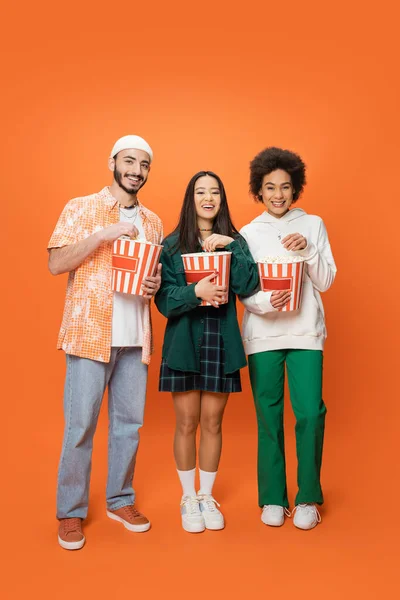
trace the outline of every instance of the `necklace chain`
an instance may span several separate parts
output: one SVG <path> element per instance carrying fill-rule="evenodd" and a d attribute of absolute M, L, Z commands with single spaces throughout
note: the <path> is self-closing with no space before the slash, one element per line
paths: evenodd
<path fill-rule="evenodd" d="M 134 225 L 138 216 L 139 212 L 139 208 L 137 203 L 135 206 L 125 210 L 129 210 L 128 211 L 133 214 L 126 214 L 128 213 L 124 211 L 124 208 L 125 207 L 119 206 L 120 212 L 129 222 L 130 225 Z"/>
<path fill-rule="evenodd" d="M 136 219 L 138 214 L 138 206 L 137 204 L 133 207 L 122 207 L 120 204 L 120 208 L 119 206 L 121 212 L 125 217 L 129 219 L 133 219 L 133 223 Z M 128 209 L 129 213 L 125 212 Z"/>
<path fill-rule="evenodd" d="M 281 240 L 283 236 L 283 234 L 279 228 L 279 227 L 274 224 L 270 222 L 267 223 L 267 224 L 274 228 L 278 233 L 278 240 Z"/>

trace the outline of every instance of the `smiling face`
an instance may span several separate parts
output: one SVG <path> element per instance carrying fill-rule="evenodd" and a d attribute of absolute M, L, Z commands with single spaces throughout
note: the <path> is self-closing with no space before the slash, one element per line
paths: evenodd
<path fill-rule="evenodd" d="M 114 178 L 119 187 L 127 193 L 131 195 L 136 195 L 140 188 L 146 183 L 150 167 L 150 157 L 145 151 L 134 149 L 129 149 L 119 152 L 115 158 L 110 158 L 110 168 L 114 173 Z"/>
<path fill-rule="evenodd" d="M 211 221 L 210 227 L 219 211 L 221 202 L 221 194 L 218 182 L 214 177 L 207 175 L 201 177 L 196 181 L 194 191 L 194 198 L 196 213 L 198 221 Z"/>
<path fill-rule="evenodd" d="M 264 176 L 263 179 L 262 186 L 259 192 L 260 198 L 264 204 L 269 214 L 277 218 L 281 217 L 287 213 L 293 201 L 293 197 L 294 191 L 290 175 L 284 170 L 278 169 Z"/>

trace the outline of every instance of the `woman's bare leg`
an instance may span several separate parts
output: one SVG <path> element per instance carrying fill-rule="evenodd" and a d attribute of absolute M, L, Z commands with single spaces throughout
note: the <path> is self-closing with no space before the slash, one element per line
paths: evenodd
<path fill-rule="evenodd" d="M 200 418 L 201 434 L 199 452 L 199 465 L 201 470 L 211 472 L 216 472 L 218 468 L 222 446 L 222 421 L 225 408 L 229 394 L 225 394 L 208 392 L 202 392 L 201 397 Z"/>
<path fill-rule="evenodd" d="M 172 393 L 174 404 L 176 420 L 176 424 L 174 442 L 174 454 L 177 470 L 186 471 L 196 468 L 196 433 L 200 418 L 200 404 L 201 392 L 197 390 L 196 391 Z"/>

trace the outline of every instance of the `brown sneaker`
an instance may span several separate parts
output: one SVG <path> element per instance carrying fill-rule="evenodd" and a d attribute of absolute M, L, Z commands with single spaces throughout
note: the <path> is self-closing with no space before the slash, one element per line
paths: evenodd
<path fill-rule="evenodd" d="M 115 510 L 107 510 L 107 516 L 112 519 L 121 522 L 128 530 L 136 532 L 144 532 L 150 529 L 150 523 L 148 519 L 136 509 L 133 505 L 129 505 Z"/>
<path fill-rule="evenodd" d="M 61 547 L 68 550 L 74 550 L 82 548 L 85 542 L 85 537 L 82 530 L 82 518 L 66 518 L 61 520 L 60 518 L 58 534 L 58 541 Z"/>

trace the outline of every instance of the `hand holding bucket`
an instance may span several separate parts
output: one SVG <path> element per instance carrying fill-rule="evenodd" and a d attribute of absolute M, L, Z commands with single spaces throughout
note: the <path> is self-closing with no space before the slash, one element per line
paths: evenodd
<path fill-rule="evenodd" d="M 303 288 L 304 266 L 304 258 L 299 256 L 285 257 L 266 257 L 257 261 L 260 280 L 261 290 L 269 292 L 280 291 L 289 291 L 291 294 L 289 302 L 277 309 L 284 312 L 297 310 L 300 308 Z"/>
<path fill-rule="evenodd" d="M 218 275 L 217 271 L 205 277 L 201 278 L 195 286 L 195 292 L 197 297 L 202 299 L 201 305 L 211 305 L 216 307 L 227 302 L 227 288 L 223 286 L 218 286 L 216 282 Z"/>
<path fill-rule="evenodd" d="M 231 256 L 231 252 L 203 252 L 199 253 L 182 254 L 187 285 L 195 283 L 199 285 L 202 280 L 205 283 L 201 286 L 207 293 L 214 291 L 223 299 L 217 303 L 223 304 L 228 302 L 228 293 L 221 294 L 223 289 L 229 290 L 229 283 Z M 200 306 L 216 306 L 216 304 L 203 299 Z M 208 284 L 213 284 L 213 290 Z M 200 288 L 200 295 L 202 293 Z"/>
<path fill-rule="evenodd" d="M 118 238 L 113 244 L 112 267 L 112 291 L 121 292 L 134 295 L 145 296 L 146 292 L 142 289 L 142 282 L 147 277 L 155 277 L 162 249 L 161 245 L 153 244 L 145 240 L 135 240 L 124 238 Z"/>

